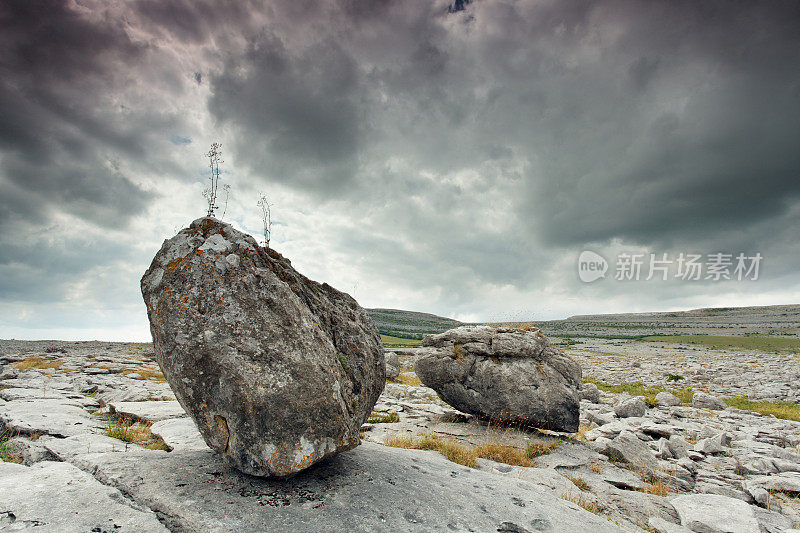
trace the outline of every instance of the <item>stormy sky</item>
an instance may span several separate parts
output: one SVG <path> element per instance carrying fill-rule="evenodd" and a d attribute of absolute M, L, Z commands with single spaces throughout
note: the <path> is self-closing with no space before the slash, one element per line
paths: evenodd
<path fill-rule="evenodd" d="M 223 143 L 222 183 L 231 185 L 224 220 L 257 236 L 260 231 L 258 196 L 265 192 L 273 206 L 273 246 L 306 275 L 350 293 L 364 306 L 419 310 L 474 321 L 549 319 L 589 313 L 800 303 L 800 6 L 797 2 L 545 1 L 476 0 L 454 10 L 450 0 L 94 1 L 7 1 L 0 3 L 0 327 L 1 338 L 150 340 L 138 281 L 163 240 L 205 213 L 209 144 Z M 646 278 L 650 253 L 674 259 L 681 253 L 762 255 L 758 279 L 715 279 Z M 578 277 L 578 256 L 586 249 L 602 255 L 609 264 L 605 277 L 587 284 Z M 642 279 L 615 280 L 619 253 L 643 254 Z"/>

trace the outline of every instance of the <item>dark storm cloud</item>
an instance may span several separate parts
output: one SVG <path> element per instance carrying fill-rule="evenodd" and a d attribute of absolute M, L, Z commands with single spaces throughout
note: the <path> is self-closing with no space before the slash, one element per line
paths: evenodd
<path fill-rule="evenodd" d="M 329 195 L 364 196 L 366 187 L 392 191 L 394 186 L 373 182 L 374 164 L 394 157 L 407 158 L 413 167 L 446 174 L 494 160 L 520 159 L 525 165 L 525 197 L 516 210 L 520 229 L 527 229 L 554 246 L 622 238 L 642 243 L 690 237 L 699 226 L 711 232 L 776 216 L 797 200 L 800 189 L 800 70 L 799 8 L 793 3 L 719 3 L 631 2 L 474 3 L 464 15 L 410 1 L 398 10 L 379 3 L 359 11 L 347 2 L 323 25 L 292 49 L 290 36 L 276 23 L 212 81 L 211 112 L 237 130 L 243 147 L 236 154 L 266 178 Z M 363 32 L 365 16 L 374 32 Z M 310 9 L 308 19 L 324 15 Z"/>
<path fill-rule="evenodd" d="M 210 110 L 223 122 L 231 122 L 247 136 L 246 148 L 236 152 L 254 168 L 277 181 L 286 181 L 303 188 L 333 192 L 352 179 L 359 148 L 366 130 L 365 118 L 359 111 L 358 71 L 353 59 L 333 41 L 322 41 L 298 53 L 290 53 L 277 36 L 268 34 L 249 47 L 243 58 L 227 66 L 221 75 L 212 79 L 214 95 L 209 104 Z"/>
<path fill-rule="evenodd" d="M 38 222 L 46 221 L 51 210 L 64 210 L 103 225 L 117 226 L 142 210 L 152 195 L 136 185 L 115 166 L 115 158 L 121 155 L 142 157 L 145 152 L 142 131 L 124 119 L 125 111 L 113 94 L 126 76 L 120 65 L 134 68 L 144 55 L 146 46 L 132 42 L 125 30 L 123 21 L 97 16 L 92 20 L 66 2 L 4 2 L 0 8 L 0 69 L 3 74 L 0 79 L 0 155 L 3 159 L 0 174 L 0 193 L 3 221 L 19 216 Z"/>

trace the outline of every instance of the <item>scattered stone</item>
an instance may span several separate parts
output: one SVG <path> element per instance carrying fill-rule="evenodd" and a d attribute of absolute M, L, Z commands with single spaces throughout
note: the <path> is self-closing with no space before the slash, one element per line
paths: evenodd
<path fill-rule="evenodd" d="M 386 379 L 393 379 L 400 375 L 401 369 L 401 365 L 397 353 L 393 352 L 386 352 L 385 355 L 386 365 L 385 363 L 386 373 Z"/>
<path fill-rule="evenodd" d="M 273 250 L 260 247 L 253 238 L 214 218 L 201 218 L 165 242 L 140 282 L 148 312 L 157 360 L 176 397 L 197 424 L 208 445 L 241 470 L 252 475 L 281 477 L 296 473 L 329 456 L 359 445 L 358 430 L 368 417 L 385 384 L 385 366 L 380 338 L 371 318 L 351 297 L 325 284 L 314 283 L 294 270 L 289 261 Z M 231 253 L 240 258 L 231 262 Z"/>
<path fill-rule="evenodd" d="M 651 473 L 658 469 L 658 462 L 648 445 L 641 441 L 633 432 L 627 430 L 622 432 L 615 438 L 605 445 L 604 450 L 600 452 L 605 454 L 613 461 L 622 461 L 630 463 L 636 468 L 646 472 Z"/>
<path fill-rule="evenodd" d="M 646 412 L 646 405 L 643 397 L 639 396 L 635 396 L 621 401 L 614 406 L 614 411 L 617 416 L 621 418 L 636 417 L 642 417 Z"/>
<path fill-rule="evenodd" d="M 464 326 L 436 335 L 425 336 L 423 346 L 432 348 L 415 362 L 415 371 L 421 381 L 436 391 L 443 400 L 458 410 L 488 419 L 500 419 L 558 431 L 574 432 L 578 430 L 581 374 L 580 365 L 551 345 L 539 330 L 524 331 L 519 329 L 484 326 Z"/>
<path fill-rule="evenodd" d="M 600 392 L 597 386 L 594 383 L 588 382 L 582 384 L 581 389 L 581 398 L 589 401 L 593 403 L 600 403 Z"/>
<path fill-rule="evenodd" d="M 701 391 L 697 391 L 693 393 L 692 406 L 698 408 L 716 410 L 722 410 L 728 408 L 724 401 L 716 397 Z"/>
<path fill-rule="evenodd" d="M 658 393 L 655 397 L 656 402 L 661 406 L 682 406 L 682 401 L 678 397 L 671 393 L 666 391 L 663 391 Z"/>

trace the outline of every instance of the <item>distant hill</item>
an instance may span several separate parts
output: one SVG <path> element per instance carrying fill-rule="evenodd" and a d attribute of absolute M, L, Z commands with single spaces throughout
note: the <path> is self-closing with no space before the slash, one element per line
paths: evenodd
<path fill-rule="evenodd" d="M 390 309 L 365 309 L 375 322 L 380 334 L 395 337 L 410 339 L 421 339 L 424 335 L 440 333 L 465 324 L 456 320 L 427 313 Z"/>

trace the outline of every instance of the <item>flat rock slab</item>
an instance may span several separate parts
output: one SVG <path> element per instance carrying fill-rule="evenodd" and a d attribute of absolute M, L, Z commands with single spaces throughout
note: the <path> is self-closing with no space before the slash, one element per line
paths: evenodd
<path fill-rule="evenodd" d="M 67 437 L 91 432 L 102 428 L 101 420 L 93 417 L 77 404 L 69 400 L 39 399 L 35 400 L 16 400 L 0 404 L 0 423 L 13 433 L 29 435 L 33 434 L 50 435 L 60 437 Z"/>
<path fill-rule="evenodd" d="M 386 447 L 368 442 L 356 449 L 333 457 L 285 481 L 248 476 L 229 467 L 220 456 L 210 451 L 175 451 L 157 456 L 132 454 L 93 454 L 75 458 L 76 464 L 161 514 L 169 528 L 182 531 L 224 532 L 231 531 L 360 532 L 390 531 L 543 531 L 571 533 L 590 530 L 596 533 L 621 531 L 619 527 L 526 481 L 514 480 L 464 467 L 448 461 L 437 453 Z"/>
<path fill-rule="evenodd" d="M 29 467 L 0 462 L 0 492 L 2 496 L 0 506 L 0 531 L 19 531 L 31 529 L 44 532 L 74 531 L 155 532 L 169 531 L 159 522 L 154 512 L 139 507 L 128 500 L 116 489 L 102 484 L 90 475 L 67 463 L 45 461 Z"/>
<path fill-rule="evenodd" d="M 198 429 L 194 421 L 188 417 L 163 420 L 153 424 L 150 429 L 152 433 L 161 437 L 167 445 L 174 449 L 183 450 L 206 450 L 208 447 Z"/>
<path fill-rule="evenodd" d="M 173 418 L 186 417 L 187 413 L 185 411 L 177 401 L 138 401 L 134 402 L 117 402 L 109 403 L 110 408 L 119 415 L 143 421 L 156 422 Z"/>
<path fill-rule="evenodd" d="M 676 497 L 670 501 L 678 514 L 682 525 L 695 532 L 710 533 L 760 533 L 760 528 L 752 509 L 746 502 L 735 498 L 712 494 L 690 494 Z"/>
<path fill-rule="evenodd" d="M 135 444 L 127 443 L 117 439 L 103 435 L 89 433 L 65 438 L 44 437 L 41 440 L 45 449 L 58 459 L 62 461 L 70 461 L 76 457 L 88 454 L 129 452 L 146 453 L 167 453 L 145 449 Z"/>

